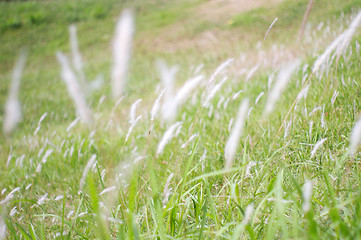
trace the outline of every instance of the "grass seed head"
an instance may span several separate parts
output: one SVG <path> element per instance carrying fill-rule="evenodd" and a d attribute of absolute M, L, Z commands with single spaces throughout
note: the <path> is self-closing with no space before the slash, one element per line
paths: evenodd
<path fill-rule="evenodd" d="M 134 15 L 133 11 L 130 9 L 125 9 L 121 14 L 117 23 L 115 32 L 115 36 L 113 40 L 113 65 L 111 73 L 113 90 L 113 97 L 118 100 L 124 92 L 127 80 L 127 76 L 132 49 L 132 44 L 135 30 Z"/>

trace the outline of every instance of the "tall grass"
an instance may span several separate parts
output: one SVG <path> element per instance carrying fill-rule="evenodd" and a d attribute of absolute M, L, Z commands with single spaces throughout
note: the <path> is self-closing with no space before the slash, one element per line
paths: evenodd
<path fill-rule="evenodd" d="M 125 78 L 128 67 L 133 26 L 132 13 L 125 12 L 121 15 L 114 43 L 125 40 L 121 48 L 114 46 L 114 68 L 109 77 L 113 89 L 111 94 L 104 92 L 104 105 L 99 104 L 90 111 L 90 105 L 94 106 L 94 95 L 86 96 L 76 72 L 83 72 L 79 53 L 75 39 L 75 30 L 71 29 L 75 72 L 64 54 L 58 52 L 57 57 L 62 67 L 62 75 L 80 117 L 58 128 L 45 131 L 47 120 L 54 118 L 51 113 L 45 113 L 34 124 L 35 130 L 14 141 L 8 159 L 4 178 L 1 182 L 0 238 L 21 239 L 205 239 L 294 239 L 298 238 L 327 239 L 360 238 L 360 200 L 361 195 L 358 146 L 360 142 L 360 85 L 358 81 L 360 60 L 355 44 L 359 38 L 342 47 L 344 57 L 330 62 L 330 57 L 346 34 L 331 44 L 324 53 L 302 61 L 296 58 L 279 68 L 273 84 L 274 69 L 267 69 L 257 61 L 243 77 L 234 72 L 238 62 L 238 56 L 230 56 L 213 70 L 188 74 L 182 67 L 170 67 L 163 63 L 159 63 L 160 87 L 154 97 L 142 92 L 133 97 L 124 94 Z M 329 74 L 315 75 L 327 61 Z M 117 103 L 107 102 L 108 94 L 118 99 Z M 83 128 L 79 120 L 92 124 L 92 128 Z M 358 16 L 348 29 L 352 29 Z M 185 79 L 182 85 L 179 79 Z"/>

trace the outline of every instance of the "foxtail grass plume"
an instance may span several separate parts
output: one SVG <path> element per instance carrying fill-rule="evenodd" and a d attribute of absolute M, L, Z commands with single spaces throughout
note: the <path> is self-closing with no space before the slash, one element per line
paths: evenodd
<path fill-rule="evenodd" d="M 312 151 L 311 152 L 311 157 L 312 159 L 315 155 L 317 151 L 327 139 L 328 138 L 324 138 L 320 140 L 315 144 L 315 145 Z"/>
<path fill-rule="evenodd" d="M 356 123 L 353 128 L 350 139 L 350 145 L 348 149 L 349 154 L 352 156 L 355 154 L 361 141 L 361 117 Z"/>
<path fill-rule="evenodd" d="M 90 110 L 86 102 L 84 93 L 83 92 L 80 85 L 79 84 L 76 76 L 72 70 L 65 55 L 58 51 L 56 55 L 59 62 L 62 67 L 62 73 L 61 73 L 63 81 L 66 83 L 69 94 L 73 100 L 76 107 L 77 112 L 80 118 L 84 123 L 91 124 L 92 120 L 92 115 Z"/>
<path fill-rule="evenodd" d="M 351 23 L 349 27 L 344 33 L 344 35 L 341 41 L 338 45 L 336 51 L 337 57 L 339 58 L 341 54 L 343 54 L 346 50 L 349 45 L 350 41 L 351 41 L 354 34 L 361 22 L 361 11 L 359 11 L 359 12 L 356 16 Z"/>
<path fill-rule="evenodd" d="M 273 111 L 275 104 L 278 100 L 286 87 L 292 75 L 296 70 L 300 63 L 300 61 L 299 60 L 295 60 L 281 69 L 277 77 L 277 79 L 274 86 L 271 90 L 268 96 L 268 98 L 265 109 L 264 115 L 268 115 L 269 114 Z"/>
<path fill-rule="evenodd" d="M 162 119 L 169 122 L 175 118 L 176 113 L 176 109 L 174 109 L 174 86 L 175 76 L 178 70 L 178 67 L 176 66 L 169 67 L 163 60 L 158 60 L 157 63 L 158 69 L 160 74 L 160 78 L 163 85 L 165 89 L 164 96 L 164 101 L 162 105 L 161 111 L 161 115 Z"/>
<path fill-rule="evenodd" d="M 122 94 L 124 93 L 124 89 L 126 85 L 127 80 L 127 76 L 132 49 L 132 43 L 135 31 L 134 14 L 131 9 L 125 9 L 121 14 L 117 23 L 115 32 L 115 36 L 113 40 L 113 65 L 111 73 L 112 78 L 113 96 L 115 99 L 119 99 Z"/>
<path fill-rule="evenodd" d="M 218 75 L 228 67 L 234 60 L 234 58 L 230 58 L 228 59 L 219 65 L 211 76 L 207 83 L 208 84 L 208 88 L 211 88 L 213 85 L 213 83 Z"/>
<path fill-rule="evenodd" d="M 163 152 L 164 148 L 172 139 L 176 134 L 177 133 L 174 133 L 176 130 L 181 128 L 182 124 L 182 122 L 176 122 L 167 129 L 158 145 L 157 150 L 157 158 Z"/>
<path fill-rule="evenodd" d="M 210 101 L 214 98 L 216 94 L 221 88 L 228 78 L 226 77 L 223 78 L 223 79 L 210 90 L 209 94 L 207 94 L 207 97 L 203 104 L 203 107 L 209 107 L 210 105 Z"/>
<path fill-rule="evenodd" d="M 164 187 L 163 194 L 163 201 L 162 199 L 163 208 L 165 208 L 169 200 L 169 198 L 171 194 L 172 188 L 169 187 L 172 179 L 174 175 L 172 172 L 168 177 L 166 183 Z"/>
<path fill-rule="evenodd" d="M 129 123 L 131 124 L 136 121 L 136 110 L 138 105 L 142 100 L 143 99 L 139 99 L 137 100 L 131 105 L 130 114 L 130 118 Z"/>
<path fill-rule="evenodd" d="M 165 91 L 165 89 L 163 89 L 155 101 L 151 110 L 151 121 L 154 121 L 156 118 L 159 112 L 160 108 L 160 100 L 162 97 Z"/>
<path fill-rule="evenodd" d="M 242 102 L 239 108 L 238 114 L 231 132 L 226 144 L 225 149 L 225 169 L 229 169 L 232 165 L 234 160 L 235 153 L 236 153 L 239 142 L 242 132 L 246 119 L 249 106 L 249 101 L 246 97 Z"/>
<path fill-rule="evenodd" d="M 250 204 L 246 207 L 246 208 L 243 221 L 241 222 L 245 225 L 249 223 L 251 221 L 254 210 L 254 207 L 252 203 Z"/>
<path fill-rule="evenodd" d="M 82 190 L 84 186 L 85 182 L 85 180 L 89 171 L 95 163 L 96 162 L 96 158 L 97 158 L 96 154 L 93 154 L 87 163 L 83 171 L 82 177 L 81 177 L 79 185 L 80 190 Z"/>
<path fill-rule="evenodd" d="M 328 70 L 330 64 L 335 56 L 336 54 L 338 59 L 339 58 L 341 54 L 345 52 L 358 26 L 360 25 L 361 21 L 361 11 L 360 11 L 351 23 L 348 29 L 347 29 L 334 40 L 329 46 L 320 57 L 318 57 L 313 66 L 313 73 L 315 73 L 319 76 L 320 76 L 327 70 Z M 332 59 L 330 59 L 331 54 L 334 50 L 336 52 L 335 53 L 332 57 Z"/>
<path fill-rule="evenodd" d="M 5 112 L 3 124 L 3 129 L 5 134 L 8 135 L 13 131 L 22 118 L 22 114 L 20 102 L 18 96 L 19 94 L 20 82 L 22 74 L 25 64 L 26 56 L 26 52 L 21 52 L 20 56 L 14 68 L 12 76 L 12 80 L 8 97 L 7 101 L 5 105 Z"/>
<path fill-rule="evenodd" d="M 172 122 L 176 117 L 177 113 L 178 110 L 185 101 L 189 95 L 199 84 L 203 77 L 204 76 L 200 75 L 186 81 L 184 85 L 179 89 L 176 95 L 171 98 L 167 98 L 163 105 L 162 111 L 163 115 L 162 115 L 164 120 L 168 122 Z"/>
<path fill-rule="evenodd" d="M 70 41 L 72 57 L 72 63 L 77 74 L 79 82 L 79 83 L 84 92 L 87 88 L 85 74 L 83 70 L 83 64 L 81 54 L 79 50 L 78 43 L 77 34 L 77 30 L 75 25 L 70 25 L 69 28 L 70 37 Z"/>
<path fill-rule="evenodd" d="M 308 180 L 307 180 L 305 184 L 303 186 L 303 193 L 302 191 L 303 199 L 302 208 L 305 213 L 306 213 L 310 210 L 311 206 L 311 200 L 313 189 L 313 185 L 312 181 Z"/>
<path fill-rule="evenodd" d="M 318 76 L 322 76 L 322 75 L 328 66 L 329 60 L 331 54 L 337 47 L 344 37 L 345 35 L 345 33 L 343 33 L 337 37 L 326 49 L 323 54 L 318 57 L 314 63 L 312 70 L 312 72 Z"/>

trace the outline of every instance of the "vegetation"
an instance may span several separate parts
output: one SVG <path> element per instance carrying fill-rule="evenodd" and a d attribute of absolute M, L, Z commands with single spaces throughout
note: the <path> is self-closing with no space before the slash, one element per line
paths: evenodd
<path fill-rule="evenodd" d="M 359 29 L 353 36 L 341 55 L 334 49 L 318 69 L 316 64 L 331 42 L 348 28 L 359 12 L 360 0 L 318 1 L 312 8 L 303 39 L 296 41 L 308 0 L 285 1 L 224 17 L 207 18 L 196 13 L 203 11 L 209 1 L 103 1 L 88 0 L 80 1 L 0 2 L 0 107 L 0 123 L 4 123 L 5 106 L 12 79 L 12 69 L 21 48 L 28 52 L 19 92 L 23 119 L 12 134 L 0 136 L 0 239 L 155 239 L 281 239 L 357 239 L 361 237 L 361 190 L 360 153 L 357 149 L 360 137 L 361 88 L 359 78 L 361 69 Z M 80 123 L 73 103 L 61 78 L 61 68 L 55 56 L 58 50 L 70 55 L 68 26 L 75 23 L 87 82 L 100 76 L 104 83 L 86 96 L 94 121 L 89 125 Z M 110 72 L 112 61 L 111 43 L 118 14 L 127 7 L 135 8 L 136 32 L 126 93 L 120 101 L 111 98 Z M 164 88 L 172 79 L 169 73 L 172 65 L 178 66 L 173 92 Z M 265 33 L 277 16 L 277 20 L 264 42 Z M 163 117 L 175 108 L 177 114 L 172 118 Z M 231 158 L 231 167 L 224 165 Z M 157 59 L 164 59 L 165 63 L 157 63 Z"/>

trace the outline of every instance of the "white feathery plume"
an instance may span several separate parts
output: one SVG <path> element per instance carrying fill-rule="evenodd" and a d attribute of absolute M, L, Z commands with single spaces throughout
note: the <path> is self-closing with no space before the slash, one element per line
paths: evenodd
<path fill-rule="evenodd" d="M 182 143 L 181 149 L 185 148 L 193 139 L 199 136 L 199 134 L 197 133 L 195 134 L 193 134 L 183 145 Z"/>
<path fill-rule="evenodd" d="M 48 158 L 53 152 L 55 150 L 51 149 L 48 149 L 44 155 L 41 161 L 38 165 L 36 171 L 37 172 L 41 172 L 42 166 L 42 165 L 46 163 Z"/>
<path fill-rule="evenodd" d="M 186 81 L 184 85 L 180 88 L 174 98 L 166 105 L 169 107 L 168 112 L 171 114 L 168 114 L 168 118 L 165 120 L 172 121 L 173 121 L 176 116 L 177 111 L 180 107 L 185 101 L 189 95 L 198 85 L 203 78 L 203 77 L 204 76 L 200 75 Z"/>
<path fill-rule="evenodd" d="M 246 82 L 249 81 L 256 72 L 260 66 L 260 63 L 259 63 L 251 69 L 246 76 L 245 80 Z"/>
<path fill-rule="evenodd" d="M 263 90 L 257 97 L 255 101 L 255 106 L 257 104 L 260 99 L 264 94 Z"/>
<path fill-rule="evenodd" d="M 166 183 L 164 187 L 163 194 L 163 201 L 162 199 L 163 208 L 165 208 L 167 203 L 168 203 L 170 195 L 171 195 L 172 188 L 169 188 L 172 177 L 173 179 L 174 174 L 172 172 L 167 179 Z"/>
<path fill-rule="evenodd" d="M 311 157 L 312 159 L 315 155 L 317 151 L 327 139 L 328 138 L 324 138 L 320 140 L 314 145 L 314 146 L 311 152 Z"/>
<path fill-rule="evenodd" d="M 348 151 L 352 157 L 356 153 L 359 143 L 360 145 L 361 137 L 361 117 L 356 123 L 353 128 L 350 139 L 350 145 L 348 149 Z"/>
<path fill-rule="evenodd" d="M 249 106 L 249 101 L 246 97 L 242 102 L 239 108 L 239 110 L 231 132 L 226 144 L 225 149 L 225 168 L 228 169 L 232 166 L 234 158 L 239 142 L 246 119 Z"/>
<path fill-rule="evenodd" d="M 177 107 L 178 107 L 184 103 L 188 96 L 198 85 L 203 78 L 203 76 L 201 75 L 199 75 L 186 81 L 185 83 L 177 93 L 174 99 L 174 103 L 175 102 Z"/>
<path fill-rule="evenodd" d="M 303 190 L 302 194 L 303 196 L 303 200 L 302 207 L 303 211 L 307 213 L 310 210 L 311 206 L 311 200 L 310 202 L 312 195 L 313 189 L 313 185 L 312 181 L 308 180 L 307 180 L 303 186 Z"/>
<path fill-rule="evenodd" d="M 130 118 L 129 123 L 132 124 L 135 120 L 136 122 L 136 110 L 137 106 L 142 100 L 143 99 L 139 99 L 137 100 L 131 105 L 130 114 Z"/>
<path fill-rule="evenodd" d="M 90 109 L 89 109 L 85 99 L 85 96 L 77 80 L 76 76 L 70 67 L 70 66 L 66 57 L 63 53 L 59 52 L 58 51 L 56 55 L 59 62 L 62 67 L 62 73 L 61 73 L 63 81 L 66 83 L 69 94 L 73 100 L 77 110 L 77 112 L 81 120 L 89 125 L 92 121 L 92 115 Z"/>
<path fill-rule="evenodd" d="M 284 136 L 284 138 L 285 140 L 288 135 L 289 135 L 290 129 L 292 125 L 292 120 L 290 120 L 286 125 Z"/>
<path fill-rule="evenodd" d="M 45 201 L 47 199 L 48 193 L 46 193 L 40 197 L 37 202 L 38 205 L 42 205 Z"/>
<path fill-rule="evenodd" d="M 80 120 L 78 116 L 75 120 L 70 123 L 66 130 L 66 132 L 69 132 L 79 121 Z"/>
<path fill-rule="evenodd" d="M 5 112 L 3 124 L 3 129 L 5 134 L 10 134 L 21 120 L 22 118 L 22 114 L 20 102 L 18 98 L 20 85 L 20 82 L 23 70 L 25 65 L 26 55 L 23 51 L 19 57 L 13 71 L 12 80 L 8 98 L 6 103 L 5 106 Z"/>
<path fill-rule="evenodd" d="M 176 66 L 169 67 L 163 60 L 158 60 L 157 63 L 158 68 L 160 75 L 161 82 L 162 82 L 165 88 L 165 93 L 164 102 L 161 109 L 162 113 L 162 119 L 167 120 L 165 121 L 170 121 L 174 118 L 176 114 L 176 110 L 174 106 L 174 86 L 175 76 L 178 70 L 178 67 Z"/>
<path fill-rule="evenodd" d="M 20 191 L 20 187 L 17 187 L 14 189 L 6 196 L 4 200 L 0 201 L 0 205 L 2 205 L 6 204 L 13 198 L 15 193 Z"/>
<path fill-rule="evenodd" d="M 331 99 L 331 103 L 333 106 L 335 102 L 338 95 L 339 95 L 339 91 L 335 91 Z"/>
<path fill-rule="evenodd" d="M 338 45 L 335 53 L 338 57 L 343 53 L 345 52 L 358 26 L 360 25 L 361 21 L 361 11 L 359 11 L 359 12 L 351 23 L 348 29 L 344 32 L 344 36 L 342 40 Z"/>
<path fill-rule="evenodd" d="M 107 188 L 106 188 L 101 192 L 99 193 L 99 197 L 100 196 L 106 193 L 116 190 L 116 186 L 112 186 Z"/>
<path fill-rule="evenodd" d="M 165 60 L 157 60 L 157 65 L 160 76 L 160 79 L 161 81 L 164 85 L 166 89 L 166 91 L 172 91 L 174 87 L 174 84 L 175 76 L 179 69 L 178 66 L 169 66 L 163 61 Z"/>
<path fill-rule="evenodd" d="M 345 33 L 342 33 L 329 45 L 322 55 L 320 55 L 314 63 L 312 70 L 312 72 L 320 76 L 324 72 L 325 68 L 325 65 L 328 61 L 331 54 L 336 48 L 345 36 Z"/>
<path fill-rule="evenodd" d="M 241 222 L 245 225 L 248 224 L 252 217 L 254 211 L 254 207 L 252 203 L 250 204 L 246 207 L 246 208 L 243 221 Z"/>
<path fill-rule="evenodd" d="M 132 131 L 137 123 L 142 117 L 142 115 L 138 116 L 135 120 L 131 122 L 131 125 L 127 133 L 126 137 L 125 142 L 127 142 L 129 138 Z"/>
<path fill-rule="evenodd" d="M 125 9 L 121 14 L 117 23 L 115 32 L 115 36 L 113 42 L 113 65 L 111 75 L 112 77 L 113 95 L 114 99 L 119 99 L 124 90 L 126 84 L 129 65 L 132 49 L 132 43 L 135 30 L 134 17 L 134 12 L 130 9 Z"/>
<path fill-rule="evenodd" d="M 210 103 L 211 100 L 215 97 L 216 93 L 220 90 L 222 86 L 228 78 L 226 77 L 224 77 L 221 82 L 220 82 L 212 88 L 203 104 L 203 107 L 209 107 Z"/>
<path fill-rule="evenodd" d="M 272 112 L 275 104 L 279 98 L 286 87 L 292 75 L 297 68 L 299 66 L 300 62 L 299 60 L 295 60 L 286 66 L 281 69 L 277 77 L 276 83 L 275 84 L 268 96 L 268 98 L 265 109 L 265 115 L 267 115 Z"/>
<path fill-rule="evenodd" d="M 317 107 L 316 107 L 310 112 L 308 116 L 310 116 L 308 117 L 313 116 L 311 115 L 318 111 L 322 109 L 322 108 L 323 107 L 319 106 Z"/>
<path fill-rule="evenodd" d="M 187 98 L 187 97 L 198 85 L 199 83 L 203 78 L 202 74 L 186 81 L 184 85 L 179 89 L 176 95 L 171 97 L 167 94 L 168 95 L 164 104 L 163 103 L 162 113 L 163 119 L 169 122 L 173 121 L 176 116 L 178 108 L 182 105 Z"/>
<path fill-rule="evenodd" d="M 85 91 L 87 90 L 85 74 L 83 70 L 83 64 L 81 55 L 79 50 L 77 36 L 77 30 L 75 25 L 70 25 L 69 28 L 70 37 L 70 41 L 72 56 L 72 62 L 75 70 L 78 76 L 79 82 L 83 91 Z"/>
<path fill-rule="evenodd" d="M 325 115 L 324 110 L 325 112 L 325 105 L 323 105 L 321 119 L 321 127 L 324 128 L 326 127 L 324 126 L 326 126 L 324 117 Z"/>
<path fill-rule="evenodd" d="M 167 129 L 158 145 L 157 150 L 157 157 L 163 152 L 165 145 L 171 141 L 175 134 L 173 133 L 177 130 L 176 129 L 181 127 L 182 126 L 182 122 L 176 122 Z"/>
<path fill-rule="evenodd" d="M 239 91 L 234 94 L 233 93 L 232 100 L 233 100 L 237 99 L 239 96 L 243 91 L 244 90 L 239 90 Z"/>
<path fill-rule="evenodd" d="M 310 85 L 311 84 L 308 84 L 303 88 L 302 89 L 297 96 L 297 102 L 303 98 L 306 99 Z"/>
<path fill-rule="evenodd" d="M 234 60 L 234 58 L 229 58 L 220 65 L 219 65 L 211 76 L 209 80 L 208 81 L 209 86 L 211 86 L 213 83 L 217 75 L 220 73 L 230 65 Z"/>
<path fill-rule="evenodd" d="M 54 200 L 57 201 L 58 201 L 64 198 L 64 196 L 63 195 L 60 195 L 56 196 Z"/>
<path fill-rule="evenodd" d="M 151 121 L 154 121 L 155 119 L 158 114 L 160 107 L 160 100 L 162 97 L 165 91 L 165 89 L 163 89 L 155 101 L 152 108 L 151 113 Z"/>
<path fill-rule="evenodd" d="M 82 178 L 81 176 L 80 183 L 80 190 L 84 189 L 83 188 L 85 183 L 85 179 L 89 171 L 92 167 L 96 161 L 96 156 L 97 158 L 96 154 L 93 154 L 87 163 L 83 171 Z"/>
<path fill-rule="evenodd" d="M 35 136 L 40 129 L 41 128 L 41 124 L 47 115 L 47 112 L 45 112 L 40 118 L 38 122 L 38 126 L 37 126 L 36 130 L 35 130 L 33 135 Z"/>

